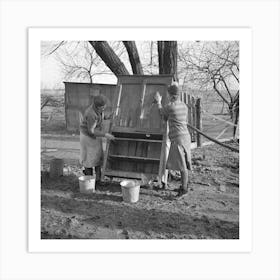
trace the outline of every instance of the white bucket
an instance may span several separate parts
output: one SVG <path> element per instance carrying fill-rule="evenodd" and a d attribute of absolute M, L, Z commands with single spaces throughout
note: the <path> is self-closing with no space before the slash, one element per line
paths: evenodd
<path fill-rule="evenodd" d="M 140 182 L 135 180 L 123 180 L 120 184 L 122 188 L 122 193 L 123 199 L 125 202 L 134 203 L 138 201 L 139 199 L 140 186 Z"/>
<path fill-rule="evenodd" d="M 95 192 L 95 176 L 82 176 L 80 177 L 79 178 L 79 188 L 81 193 L 91 193 Z"/>

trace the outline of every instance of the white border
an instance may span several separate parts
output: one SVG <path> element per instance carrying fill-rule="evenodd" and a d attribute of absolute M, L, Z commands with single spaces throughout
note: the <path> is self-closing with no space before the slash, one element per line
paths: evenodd
<path fill-rule="evenodd" d="M 29 228 L 28 244 L 29 252 L 162 252 L 250 252 L 252 243 L 252 203 L 252 150 L 251 146 L 252 140 L 252 99 L 251 83 L 252 61 L 251 32 L 250 28 L 202 28 L 164 27 L 158 28 L 143 28 L 29 28 L 29 51 L 29 75 L 28 79 L 29 83 L 29 168 Z M 240 89 L 241 93 L 240 128 L 241 142 L 240 151 L 240 238 L 236 240 L 40 240 L 40 127 L 40 42 L 44 40 L 159 40 L 187 40 L 240 40 Z"/>

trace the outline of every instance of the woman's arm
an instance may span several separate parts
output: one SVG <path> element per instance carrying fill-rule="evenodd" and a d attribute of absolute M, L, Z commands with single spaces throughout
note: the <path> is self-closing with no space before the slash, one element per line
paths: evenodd
<path fill-rule="evenodd" d="M 105 134 L 95 129 L 97 124 L 97 120 L 94 118 L 90 116 L 88 116 L 87 119 L 87 129 L 88 135 L 92 138 L 100 137 L 104 137 L 105 135 Z"/>
<path fill-rule="evenodd" d="M 109 133 L 104 133 L 106 132 L 102 131 L 96 129 L 97 121 L 95 118 L 92 117 L 87 119 L 87 126 L 88 134 L 91 138 L 95 139 L 97 137 L 104 137 L 110 140 L 113 140 L 114 138 L 114 136 L 113 135 Z"/>
<path fill-rule="evenodd" d="M 159 93 L 160 92 L 156 92 L 156 94 L 154 98 L 155 99 L 155 103 L 157 104 L 160 114 L 166 122 L 168 119 L 168 113 L 167 108 L 163 107 L 161 103 L 162 97 Z"/>
<path fill-rule="evenodd" d="M 114 112 L 110 112 L 112 113 L 104 114 L 104 120 L 108 120 L 113 118 Z"/>

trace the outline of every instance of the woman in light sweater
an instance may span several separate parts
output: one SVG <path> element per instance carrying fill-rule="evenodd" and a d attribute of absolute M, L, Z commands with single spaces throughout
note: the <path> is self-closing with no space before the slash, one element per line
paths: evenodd
<path fill-rule="evenodd" d="M 189 174 L 188 170 L 192 170 L 191 161 L 191 140 L 187 125 L 188 109 L 185 103 L 181 102 L 179 98 L 179 88 L 177 82 L 168 87 L 168 92 L 169 102 L 166 106 L 162 107 L 161 102 L 162 96 L 157 92 L 155 96 L 155 100 L 158 105 L 159 110 L 165 121 L 168 121 L 169 131 L 168 135 L 171 143 L 166 166 L 167 169 L 175 170 L 179 170 L 181 175 L 181 185 L 178 191 L 178 196 L 182 196 L 188 193 L 188 180 Z"/>

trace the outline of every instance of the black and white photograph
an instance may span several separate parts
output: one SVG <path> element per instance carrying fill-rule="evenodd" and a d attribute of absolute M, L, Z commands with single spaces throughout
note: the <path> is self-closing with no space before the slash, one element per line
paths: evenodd
<path fill-rule="evenodd" d="M 280 4 L 279 0 L 173 0 L 113 0 L 39 0 L 0 0 L 0 167 L 0 280 L 72 280 L 149 279 L 235 280 L 280 280 L 279 187 L 280 97 L 279 92 Z"/>
<path fill-rule="evenodd" d="M 239 94 L 239 84 L 242 67 L 239 63 L 239 40 L 187 41 L 41 41 L 41 239 L 239 239 L 239 122 Z"/>

